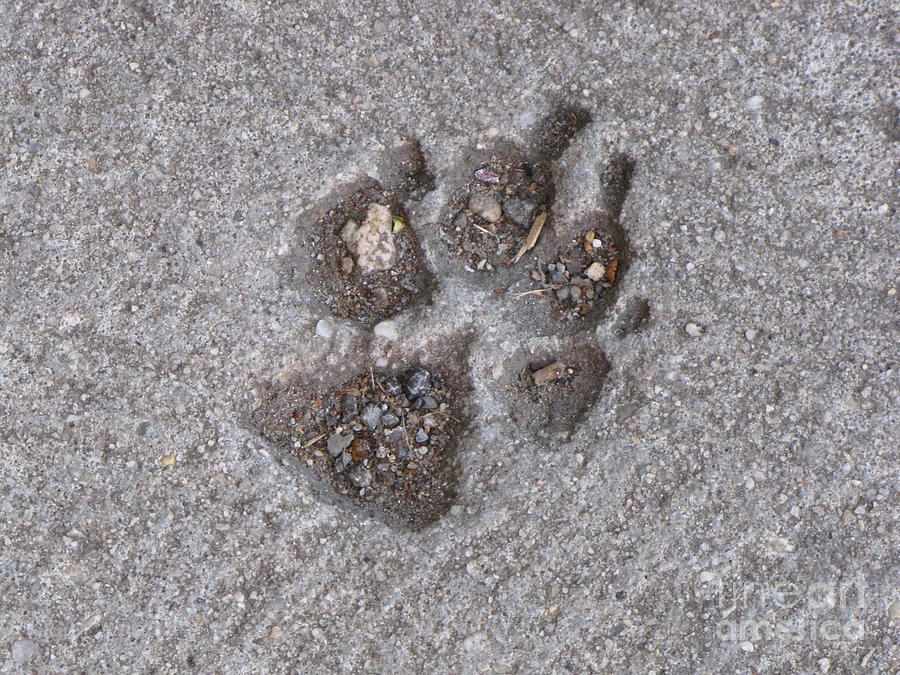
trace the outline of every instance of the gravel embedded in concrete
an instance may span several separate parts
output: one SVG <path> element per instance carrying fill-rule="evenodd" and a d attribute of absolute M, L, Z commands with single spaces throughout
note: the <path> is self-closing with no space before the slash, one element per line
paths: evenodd
<path fill-rule="evenodd" d="M 558 3 L 261 3 L 71 2 L 5 3 L 0 24 L 0 315 L 0 636 L 0 670 L 37 672 L 563 672 L 890 672 L 896 669 L 897 236 L 896 9 L 888 2 Z M 360 510 L 330 501 L 304 473 L 305 456 L 267 444 L 246 420 L 261 400 L 299 378 L 322 393 L 380 361 L 392 365 L 434 338 L 471 333 L 471 354 L 449 368 L 472 380 L 472 420 L 459 444 L 459 492 L 446 514 L 421 531 L 399 530 Z M 537 288 L 529 273 L 557 252 L 607 201 L 604 167 L 617 152 L 634 159 L 636 169 L 620 213 L 632 254 L 603 317 L 563 335 L 522 308 L 547 309 L 556 293 L 513 296 Z M 421 246 L 408 260 L 434 275 L 406 289 L 385 269 L 362 303 L 351 283 L 330 306 L 311 289 L 317 264 L 354 283 L 360 270 L 337 233 L 352 213 L 328 222 L 330 247 L 314 248 L 305 236 L 339 199 L 370 183 L 405 185 L 413 172 L 394 152 L 412 136 L 418 139 L 435 184 L 422 181 L 391 205 Z M 534 250 L 509 267 L 527 228 L 515 206 L 492 227 L 511 244 L 476 229 L 451 250 L 442 236 L 476 187 L 500 192 L 484 156 L 533 143 L 532 131 L 556 105 L 582 105 L 593 119 L 553 161 L 554 209 Z M 529 430 L 523 390 L 512 387 L 522 364 L 571 360 L 607 357 L 603 386 L 566 439 Z M 341 450 L 342 483 L 363 501 L 387 458 L 368 458 L 372 483 L 358 488 L 348 476 L 365 447 Z M 388 318 L 403 326 L 402 340 L 375 339 L 371 327 Z M 340 316 L 327 340 L 315 334 L 317 320 Z M 785 640 L 770 636 L 783 621 L 799 631 Z M 397 441 L 407 464 L 430 461 Z M 582 352 L 571 339 L 592 336 Z"/>

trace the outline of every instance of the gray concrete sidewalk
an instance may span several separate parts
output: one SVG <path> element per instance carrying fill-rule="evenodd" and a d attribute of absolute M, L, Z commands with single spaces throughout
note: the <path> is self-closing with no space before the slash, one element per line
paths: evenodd
<path fill-rule="evenodd" d="M 0 11 L 0 672 L 465 673 L 897 672 L 898 668 L 897 190 L 898 142 L 896 15 L 889 2 L 350 2 L 3 2 Z M 457 495 L 448 511 L 426 529 L 409 530 L 339 501 L 265 439 L 249 418 L 274 385 L 340 377 L 438 345 L 467 344 L 454 369 L 471 384 Z M 621 217 L 631 252 L 612 307 L 578 335 L 526 319 L 546 299 L 494 291 L 489 277 L 463 270 L 440 237 L 439 220 L 471 158 L 503 141 L 528 147 L 534 126 L 559 105 L 585 108 L 593 118 L 552 166 L 554 228 L 587 221 L 605 199 L 603 169 L 620 152 L 635 162 Z M 435 186 L 403 201 L 435 284 L 429 301 L 403 310 L 377 338 L 369 327 L 331 316 L 301 273 L 314 257 L 301 236 L 342 186 L 393 179 L 399 145 L 418 139 Z M 541 435 L 513 421 L 529 412 L 504 386 L 514 355 L 540 349 L 609 361 L 601 393 L 569 435 Z M 521 265 L 542 256 L 541 241 Z"/>

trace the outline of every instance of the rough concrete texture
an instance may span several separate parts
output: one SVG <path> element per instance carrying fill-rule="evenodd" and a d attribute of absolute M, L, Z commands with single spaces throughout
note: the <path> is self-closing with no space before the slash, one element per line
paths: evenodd
<path fill-rule="evenodd" d="M 432 672 L 436 673 L 695 672 L 890 672 L 898 669 L 897 466 L 897 155 L 896 17 L 889 2 L 393 2 L 18 2 L 0 1 L 0 298 L 0 669 L 4 672 Z M 591 212 L 602 199 L 600 172 L 612 153 L 625 152 L 636 164 L 622 216 L 634 255 L 614 306 L 596 328 L 595 346 L 611 365 L 599 398 L 568 440 L 526 433 L 511 422 L 507 398 L 496 386 L 507 356 L 532 339 L 564 352 L 572 337 L 537 334 L 471 273 L 451 264 L 434 223 L 451 189 L 445 178 L 469 151 L 502 139 L 526 144 L 528 131 L 556 104 L 585 106 L 594 118 L 555 164 L 557 224 Z M 268 387 L 308 371 L 338 378 L 345 365 L 469 331 L 473 413 L 456 504 L 431 527 L 415 533 L 325 499 L 246 422 Z M 326 312 L 292 271 L 299 221 L 314 219 L 331 191 L 368 174 L 380 180 L 392 148 L 409 137 L 420 139 L 436 189 L 406 205 L 438 284 L 430 303 L 395 316 L 398 341 L 372 339 L 371 329 L 335 319 L 329 340 L 315 334 Z"/>

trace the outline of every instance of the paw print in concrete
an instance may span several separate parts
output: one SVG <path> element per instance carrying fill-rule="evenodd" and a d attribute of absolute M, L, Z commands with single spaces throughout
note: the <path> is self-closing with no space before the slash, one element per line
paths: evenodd
<path fill-rule="evenodd" d="M 611 365 L 597 342 L 595 328 L 606 318 L 629 267 L 631 253 L 620 219 L 635 165 L 624 155 L 614 154 L 599 168 L 603 193 L 598 210 L 575 219 L 557 217 L 554 208 L 563 155 L 591 118 L 584 109 L 560 108 L 538 125 L 527 148 L 503 140 L 489 150 L 466 152 L 435 181 L 416 142 L 397 152 L 382 184 L 373 180 L 342 188 L 318 217 L 299 226 L 298 275 L 338 325 L 336 335 L 324 331 L 325 341 L 311 342 L 300 371 L 273 388 L 251 416 L 253 426 L 280 451 L 282 463 L 294 469 L 323 499 L 377 515 L 390 524 L 418 529 L 436 521 L 455 502 L 466 447 L 476 442 L 485 409 L 499 409 L 509 433 L 545 440 L 570 437 L 599 399 Z M 649 304 L 639 297 L 627 301 L 611 333 L 621 338 L 641 328 L 649 318 Z"/>

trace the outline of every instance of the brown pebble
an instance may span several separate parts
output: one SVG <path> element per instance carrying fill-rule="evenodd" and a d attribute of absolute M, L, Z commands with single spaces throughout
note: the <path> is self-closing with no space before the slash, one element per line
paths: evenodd
<path fill-rule="evenodd" d="M 351 256 L 344 256 L 342 259 L 342 269 L 345 274 L 351 274 L 354 268 L 354 262 Z"/>
<path fill-rule="evenodd" d="M 618 260 L 614 259 L 606 266 L 604 275 L 607 282 L 611 284 L 615 282 L 618 264 Z"/>
<path fill-rule="evenodd" d="M 532 376 L 535 386 L 542 386 L 553 380 L 557 379 L 565 375 L 567 367 L 562 361 L 555 361 L 549 365 L 535 372 Z"/>

